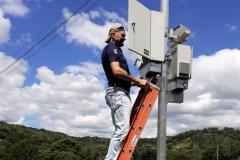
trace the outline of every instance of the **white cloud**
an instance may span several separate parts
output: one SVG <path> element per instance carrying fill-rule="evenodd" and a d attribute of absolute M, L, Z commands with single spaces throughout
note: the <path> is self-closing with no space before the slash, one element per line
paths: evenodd
<path fill-rule="evenodd" d="M 10 33 L 11 23 L 9 19 L 4 17 L 3 13 L 0 7 L 0 32 L 1 30 L 0 35 L 0 44 L 2 44 L 8 42 L 8 41 L 10 38 Z"/>
<path fill-rule="evenodd" d="M 89 14 L 91 18 L 92 19 L 99 18 L 100 17 L 100 13 L 97 11 L 90 11 Z"/>
<path fill-rule="evenodd" d="M 102 134 L 106 136 L 105 127 L 111 127 L 111 121 L 107 121 L 106 117 L 110 116 L 107 108 L 101 108 L 101 106 L 105 106 L 104 97 L 104 86 L 103 82 L 99 81 L 97 77 L 91 74 L 81 73 L 74 73 L 65 72 L 59 75 L 57 75 L 47 67 L 42 67 L 38 69 L 37 76 L 40 82 L 39 84 L 35 84 L 32 86 L 28 87 L 27 92 L 28 95 L 35 95 L 33 101 L 31 97 L 32 104 L 37 102 L 37 105 L 39 110 L 37 114 L 39 114 L 41 126 L 47 129 L 64 132 L 72 135 L 79 136 L 96 135 L 102 132 Z M 91 64 L 84 64 L 91 69 Z M 101 128 L 102 124 L 105 126 Z M 97 65 L 92 63 L 93 65 Z"/>
<path fill-rule="evenodd" d="M 31 34 L 27 32 L 25 32 L 21 34 L 20 37 L 16 42 L 17 45 L 28 44 L 30 46 L 31 43 L 32 45 L 32 41 Z"/>
<path fill-rule="evenodd" d="M 103 48 L 106 44 L 105 41 L 107 37 L 109 29 L 112 25 L 117 24 L 122 24 L 127 30 L 127 20 L 126 20 L 122 17 L 120 17 L 117 13 L 113 12 L 109 12 L 101 8 L 97 10 L 93 10 L 88 13 L 83 12 L 74 16 L 71 18 L 62 31 L 65 38 L 68 43 L 73 43 L 81 45 L 84 45 L 91 48 L 92 49 L 94 53 L 99 54 Z M 122 47 L 123 53 L 126 54 L 126 59 L 132 63 L 134 63 L 136 59 L 136 55 L 132 52 L 128 51 L 128 39 L 127 37 L 125 43 L 124 41 L 124 46 Z M 62 12 L 66 20 L 72 13 L 66 8 L 64 8 Z M 102 23 L 96 23 L 95 20 L 96 20 Z M 127 36 L 127 32 L 126 30 L 126 34 Z"/>
<path fill-rule="evenodd" d="M 99 80 L 97 76 L 102 73 L 102 71 L 94 72 L 95 67 L 99 69 L 99 65 L 92 62 L 80 63 L 81 70 L 78 66 L 74 66 L 79 69 L 77 72 L 67 69 L 62 74 L 56 74 L 46 66 L 38 68 L 36 76 L 40 83 L 35 83 L 29 86 L 23 86 L 24 80 L 24 74 L 26 71 L 27 67 L 25 63 L 21 63 L 6 76 L 0 76 L 0 85 L 1 89 L 0 94 L 1 97 L 0 102 L 0 120 L 4 120 L 8 122 L 28 125 L 32 123 L 31 121 L 36 121 L 38 127 L 67 133 L 72 135 L 79 136 L 95 135 L 110 136 L 112 131 L 111 128 L 110 110 L 106 107 L 104 97 L 104 85 L 103 81 Z M 0 63 L 3 64 L 7 62 L 15 60 L 1 53 L 0 56 Z M 91 74 L 84 73 L 84 69 L 92 70 Z M 72 68 L 67 66 L 66 68 Z"/>
<path fill-rule="evenodd" d="M 62 132 L 76 136 L 105 136 L 110 137 L 113 131 L 109 107 L 106 106 L 104 98 L 104 81 L 100 78 L 102 74 L 99 64 L 91 62 L 82 62 L 78 65 L 67 66 L 62 73 L 57 74 L 46 66 L 38 68 L 36 76 L 39 82 L 28 86 L 23 86 L 27 67 L 27 63 L 23 61 L 20 65 L 5 76 L 0 78 L 0 97 L 0 119 L 8 122 L 29 125 L 34 124 L 38 127 Z M 240 67 L 239 63 L 240 59 L 240 50 L 234 49 L 226 49 L 209 56 L 201 56 L 193 59 L 193 73 L 189 88 L 185 93 L 185 99 L 183 104 L 168 104 L 168 135 L 173 135 L 187 130 L 196 129 L 200 129 L 206 127 L 240 127 L 240 92 L 238 88 L 240 80 Z M 157 102 L 143 134 L 146 137 L 155 137 L 157 130 Z M 15 60 L 2 53 L 0 55 L 0 63 L 3 64 Z M 132 96 L 133 103 L 136 96 L 136 89 Z"/>
<path fill-rule="evenodd" d="M 236 49 L 225 49 L 219 51 L 212 55 L 208 56 L 201 56 L 193 59 L 193 71 L 192 78 L 190 81 L 189 89 L 185 91 L 184 102 L 181 104 L 168 104 L 167 129 L 167 135 L 173 135 L 187 130 L 196 129 L 200 129 L 208 127 L 232 127 L 239 128 L 240 124 L 240 92 L 239 88 L 240 76 L 240 50 Z M 149 137 L 155 137 L 157 133 L 157 105 L 156 103 L 153 112 L 144 132 L 144 136 Z"/>
<path fill-rule="evenodd" d="M 117 13 L 113 12 L 109 12 L 105 10 L 101 9 L 99 10 L 101 11 L 95 10 L 96 11 L 91 11 L 88 13 L 83 13 L 83 12 L 74 16 L 69 21 L 66 25 L 65 29 L 64 29 L 67 42 L 72 43 L 81 44 L 94 48 L 101 49 L 105 46 L 105 42 L 104 42 L 107 37 L 108 31 L 109 29 L 113 24 L 120 23 L 126 26 L 127 25 L 127 21 L 119 16 Z M 72 13 L 66 8 L 63 9 L 63 14 L 66 20 Z M 93 21 L 98 18 L 102 18 L 99 20 L 103 20 L 103 24 L 99 24 Z"/>
<path fill-rule="evenodd" d="M 25 102 L 21 100 L 20 96 L 21 94 L 21 89 L 19 89 L 23 84 L 25 79 L 25 75 L 24 75 L 27 69 L 27 63 L 23 61 L 20 61 L 18 67 L 14 67 L 6 72 L 0 75 L 0 89 L 1 87 L 0 94 L 0 98 L 1 96 L 0 103 L 0 118 L 1 120 L 5 120 L 9 122 L 17 122 L 19 123 L 24 116 L 23 116 L 22 112 L 23 112 L 22 108 Z M 0 52 L 0 64 L 1 64 L 0 68 L 1 72 L 6 66 L 14 61 L 14 59 L 10 57 L 6 56 L 6 54 Z M 15 115 L 19 115 L 19 118 L 15 119 Z"/>
<path fill-rule="evenodd" d="M 29 12 L 29 9 L 25 6 L 24 5 L 22 0 L 1 0 L 0 3 L 0 32 L 0 45 L 8 42 L 10 38 L 10 33 L 12 25 L 12 24 L 9 18 L 6 18 L 6 15 L 10 15 L 18 17 L 22 17 L 26 16 Z"/>
<path fill-rule="evenodd" d="M 1 90 L 4 91 L 5 91 L 4 89 L 8 90 L 10 88 L 17 88 L 22 86 L 24 82 L 25 78 L 25 74 L 27 70 L 27 64 L 25 61 L 21 60 L 18 62 L 19 66 L 20 67 L 13 67 L 4 73 L 1 73 L 0 78 L 0 82 Z M 0 71 L 3 71 L 7 66 L 15 61 L 16 60 L 8 56 L 7 57 L 5 53 L 0 52 L 0 62 L 1 66 L 0 67 Z"/>
<path fill-rule="evenodd" d="M 65 38 L 68 43 L 73 43 L 86 46 L 92 48 L 94 53 L 101 53 L 101 51 L 106 44 L 105 41 L 107 37 L 109 28 L 113 25 L 116 24 L 122 24 L 126 29 L 127 27 L 127 22 L 124 18 L 120 17 L 117 13 L 113 12 L 109 12 L 103 9 L 98 9 L 100 10 L 95 10 L 88 12 L 90 13 L 85 13 L 83 12 L 74 16 L 68 22 L 63 30 L 63 34 Z M 124 44 L 126 44 L 122 47 L 123 53 L 128 54 L 127 59 L 133 63 L 134 63 L 135 59 L 136 59 L 136 55 L 131 52 L 128 52 L 128 48 L 127 46 L 128 42 L 128 38 Z M 72 13 L 66 8 L 64 8 L 62 12 L 66 20 Z M 96 23 L 95 20 L 101 21 L 101 23 Z"/>
<path fill-rule="evenodd" d="M 178 132 L 182 131 L 186 129 L 193 129 L 207 127 L 222 127 L 226 126 L 231 127 L 239 127 L 240 111 L 240 92 L 237 86 L 239 85 L 240 79 L 240 66 L 239 62 L 240 58 L 240 50 L 234 49 L 225 49 L 215 53 L 214 55 L 208 56 L 202 56 L 193 59 L 193 71 L 192 78 L 190 81 L 189 89 L 185 93 L 185 99 L 184 103 L 179 105 L 175 104 L 171 104 L 168 108 L 169 112 L 168 122 L 170 128 L 175 130 Z M 188 128 L 181 129 L 179 126 L 180 123 L 185 124 Z"/>
<path fill-rule="evenodd" d="M 30 10 L 24 5 L 22 0 L 1 0 L 0 3 L 0 8 L 2 9 L 3 13 L 8 14 L 13 16 L 22 17 L 23 17 L 28 14 Z"/>
<path fill-rule="evenodd" d="M 102 73 L 103 73 L 102 66 L 101 64 L 97 64 L 93 62 L 81 62 L 80 65 L 71 65 L 67 66 L 65 70 L 66 70 L 66 72 L 74 74 L 80 74 L 78 73 L 87 74 L 98 75 Z"/>
<path fill-rule="evenodd" d="M 110 12 L 103 9 L 100 9 L 101 14 L 109 21 L 115 23 L 119 23 L 126 27 L 127 27 L 128 23 L 124 18 L 119 16 L 116 12 Z"/>
<path fill-rule="evenodd" d="M 228 23 L 224 26 L 228 29 L 229 32 L 235 32 L 233 31 L 237 30 L 237 26 L 235 25 L 233 25 Z"/>

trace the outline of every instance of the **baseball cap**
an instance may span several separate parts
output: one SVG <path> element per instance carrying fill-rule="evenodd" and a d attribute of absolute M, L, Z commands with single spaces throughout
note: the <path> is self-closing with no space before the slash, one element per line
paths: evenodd
<path fill-rule="evenodd" d="M 124 31 L 124 27 L 122 25 L 118 24 L 116 25 L 114 25 L 110 27 L 107 39 L 104 41 L 107 43 L 109 43 L 111 38 L 111 34 L 114 32 L 116 32 L 122 30 Z"/>

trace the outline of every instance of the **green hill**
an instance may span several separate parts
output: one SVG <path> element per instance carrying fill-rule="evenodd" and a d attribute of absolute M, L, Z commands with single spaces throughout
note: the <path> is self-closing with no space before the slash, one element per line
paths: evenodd
<path fill-rule="evenodd" d="M 78 138 L 69 136 L 65 134 L 56 132 L 49 131 L 42 129 L 37 129 L 16 125 L 8 124 L 4 122 L 0 122 L 0 160 L 99 160 L 103 160 L 108 148 L 109 139 L 96 137 L 84 137 Z M 218 151 L 218 160 L 240 160 L 240 130 L 229 128 L 225 128 L 221 130 L 214 128 L 207 128 L 209 129 L 198 130 L 185 132 L 172 137 L 168 137 L 167 144 L 168 149 L 167 154 L 167 160 L 217 160 L 217 149 Z M 134 160 L 156 160 L 156 138 L 150 139 L 141 139 L 137 147 L 133 157 Z"/>
<path fill-rule="evenodd" d="M 168 143 L 168 159 L 185 160 L 189 159 L 194 160 L 217 160 L 217 153 L 219 160 L 240 160 L 240 131 L 232 128 L 225 128 L 221 130 L 217 128 L 209 128 L 207 129 L 190 131 L 176 135 L 176 136 L 169 138 Z"/>

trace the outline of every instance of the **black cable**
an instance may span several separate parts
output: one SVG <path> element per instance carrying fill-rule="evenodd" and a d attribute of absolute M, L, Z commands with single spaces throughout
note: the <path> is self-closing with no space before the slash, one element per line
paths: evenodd
<path fill-rule="evenodd" d="M 4 69 L 1 72 L 0 70 L 0 75 L 7 71 L 9 69 L 14 65 L 28 54 L 33 50 L 42 42 L 55 32 L 62 26 L 66 23 L 75 15 L 86 6 L 88 5 L 88 2 L 89 4 L 91 0 L 89 0 L 85 2 L 80 8 L 73 12 L 73 14 L 69 17 L 56 27 L 44 36 L 38 41 L 29 49 L 23 54 L 19 57 L 13 62 Z"/>
<path fill-rule="evenodd" d="M 46 47 L 47 46 L 55 40 L 56 40 L 57 37 L 56 36 L 44 44 L 41 45 L 40 48 L 38 47 L 37 51 L 35 50 L 33 54 L 25 58 L 28 59 L 29 59 L 35 56 L 36 54 L 36 52 L 37 52 L 41 49 Z M 98 0 L 93 3 L 84 8 L 85 11 L 89 10 L 94 6 L 98 4 L 101 0 Z"/>
<path fill-rule="evenodd" d="M 42 52 L 39 52 L 39 51 L 47 46 L 49 46 L 52 42 L 56 40 L 57 36 L 56 34 L 55 36 L 51 38 L 44 42 L 39 46 L 38 46 L 36 50 L 35 48 L 35 51 L 31 54 L 25 57 L 25 59 L 31 60 L 29 59 L 31 59 L 38 54 Z M 86 7 L 84 9 L 85 12 L 91 9 L 101 1 L 102 0 L 99 0 L 94 2 L 91 4 L 90 4 Z M 33 68 L 34 68 L 32 65 L 28 67 Z M 70 10 L 74 10 L 76 9 L 72 9 Z M 51 36 L 53 36 L 52 34 Z"/>

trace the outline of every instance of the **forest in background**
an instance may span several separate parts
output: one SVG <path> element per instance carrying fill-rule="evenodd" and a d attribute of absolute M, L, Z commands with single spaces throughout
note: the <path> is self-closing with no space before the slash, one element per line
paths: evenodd
<path fill-rule="evenodd" d="M 110 139 L 98 137 L 73 137 L 62 133 L 49 131 L 42 129 L 38 129 L 17 125 L 9 124 L 0 120 L 0 160 L 103 160 L 106 154 Z M 240 160 L 240 129 L 226 128 L 221 129 L 215 128 L 208 128 L 200 130 L 192 130 L 167 138 L 167 160 L 217 160 L 217 154 L 218 156 L 218 160 Z M 156 160 L 156 138 L 142 138 L 139 142 L 133 156 L 133 160 Z"/>

